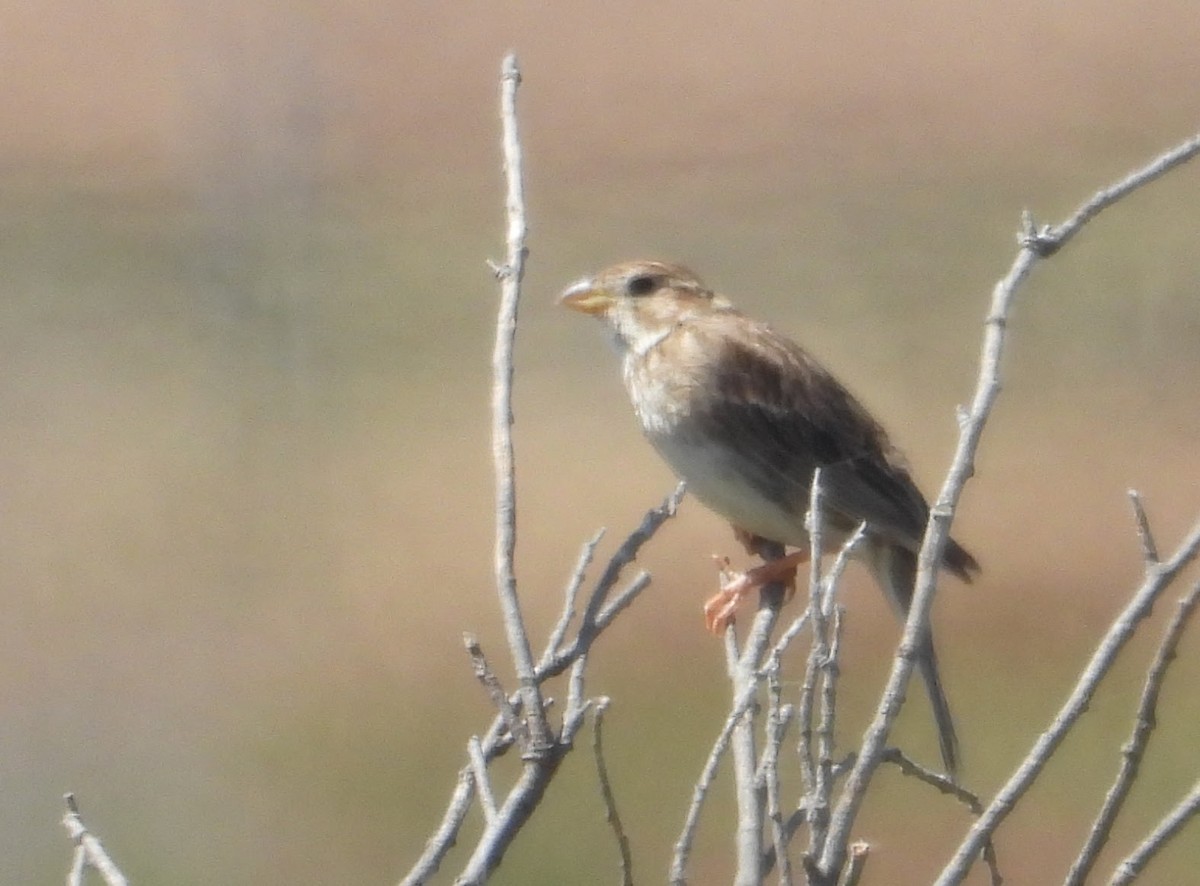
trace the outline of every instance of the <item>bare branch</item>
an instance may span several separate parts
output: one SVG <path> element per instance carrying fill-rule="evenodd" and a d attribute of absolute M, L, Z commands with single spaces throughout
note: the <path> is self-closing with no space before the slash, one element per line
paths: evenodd
<path fill-rule="evenodd" d="M 562 732 L 559 743 L 564 748 L 570 747 L 576 735 L 585 722 L 586 714 L 592 703 L 585 696 L 585 674 L 587 663 L 587 655 L 579 657 L 572 666 L 569 674 L 566 710 L 564 714 Z"/>
<path fill-rule="evenodd" d="M 822 486 L 822 472 L 818 467 L 813 473 L 805 522 L 810 542 L 810 565 L 809 598 L 807 610 L 812 637 L 797 705 L 799 737 L 798 749 L 801 771 L 802 788 L 809 813 L 810 833 L 809 855 L 813 853 L 814 842 L 824 837 L 822 811 L 816 808 L 817 757 L 813 749 L 813 726 L 816 691 L 820 662 L 826 653 L 825 642 L 827 635 L 826 617 L 822 597 L 821 559 L 823 551 Z"/>
<path fill-rule="evenodd" d="M 745 693 L 753 700 L 745 715 L 737 720 L 730 738 L 731 761 L 733 769 L 737 815 L 735 831 L 736 869 L 734 879 L 735 886 L 758 886 L 762 878 L 761 869 L 764 802 L 763 792 L 756 781 L 757 762 L 754 736 L 755 698 L 757 683 L 757 673 L 746 674 L 743 668 L 744 657 L 738 655 L 734 630 L 728 628 L 724 635 L 727 659 L 735 700 Z M 753 622 L 750 634 L 755 634 Z"/>
<path fill-rule="evenodd" d="M 788 836 L 785 829 L 780 794 L 780 784 L 778 762 L 788 724 L 793 714 L 793 707 L 783 704 L 780 661 L 770 656 L 764 671 L 768 688 L 768 712 L 766 720 L 764 749 L 761 757 L 757 781 L 766 792 L 766 810 L 771 830 L 771 840 L 775 858 L 778 862 L 779 872 L 778 881 L 781 886 L 790 886 L 792 880 L 790 859 L 787 852 Z"/>
<path fill-rule="evenodd" d="M 779 638 L 768 655 L 768 662 L 780 660 L 791 643 L 807 625 L 809 620 L 809 614 L 807 606 L 781 634 Z"/>
<path fill-rule="evenodd" d="M 1141 497 L 1137 490 L 1129 489 L 1128 493 L 1133 511 L 1139 541 L 1142 548 L 1144 562 L 1149 565 L 1159 562 L 1159 556 L 1157 546 L 1153 537 Z"/>
<path fill-rule="evenodd" d="M 625 567 L 635 559 L 639 550 L 657 530 L 660 525 L 675 514 L 686 492 L 686 483 L 680 482 L 659 508 L 647 512 L 641 525 L 631 533 L 608 563 L 590 598 L 584 614 L 579 632 L 579 642 L 590 642 L 590 638 L 596 630 L 609 593 Z"/>
<path fill-rule="evenodd" d="M 525 721 L 518 716 L 508 696 L 487 660 L 477 638 L 469 632 L 464 632 L 463 637 L 464 645 L 471 659 L 474 674 L 487 692 L 505 724 L 519 744 L 526 745 L 529 740 Z"/>
<path fill-rule="evenodd" d="M 1118 865 L 1110 882 L 1110 886 L 1124 886 L 1138 876 L 1153 857 L 1172 839 L 1177 835 L 1192 817 L 1200 813 L 1200 781 L 1197 781 L 1192 789 L 1168 815 L 1164 817 L 1148 837 L 1128 856 Z"/>
<path fill-rule="evenodd" d="M 127 882 L 126 878 L 104 849 L 99 839 L 89 832 L 82 819 L 74 794 L 66 793 L 64 799 L 67 809 L 62 821 L 70 837 L 76 846 L 72 864 L 67 880 L 69 886 L 82 885 L 86 869 L 90 867 L 98 872 L 108 886 L 126 886 Z"/>
<path fill-rule="evenodd" d="M 1097 648 L 1071 694 L 1048 729 L 1038 739 L 1030 752 L 980 817 L 936 881 L 937 886 L 950 886 L 961 882 L 985 843 L 1028 789 L 1070 729 L 1087 708 L 1098 685 L 1114 663 L 1118 654 L 1160 595 L 1183 569 L 1200 553 L 1200 520 L 1169 560 L 1148 568 L 1144 580 L 1129 603 L 1114 622 Z"/>
<path fill-rule="evenodd" d="M 632 886 L 632 858 L 629 840 L 625 833 L 612 789 L 603 752 L 602 733 L 603 718 L 611 700 L 606 697 L 600 697 L 595 701 L 593 717 L 593 739 L 592 746 L 602 798 L 605 806 L 606 820 L 611 826 L 618 845 L 620 856 L 620 868 L 623 886 Z"/>
<path fill-rule="evenodd" d="M 456 783 L 442 821 L 426 843 L 425 850 L 401 882 L 400 886 L 420 886 L 425 883 L 435 874 L 446 854 L 455 844 L 459 831 L 475 796 L 476 786 L 472 767 L 470 762 L 459 771 Z M 506 751 L 512 744 L 512 735 L 501 716 L 497 715 L 480 743 L 485 760 L 490 760 Z"/>
<path fill-rule="evenodd" d="M 1112 827 L 1136 778 L 1152 732 L 1156 724 L 1156 710 L 1161 687 L 1169 666 L 1175 658 L 1179 642 L 1185 628 L 1200 599 L 1200 581 L 1180 601 L 1175 614 L 1166 629 L 1155 657 L 1149 668 L 1141 696 L 1132 734 L 1122 750 L 1122 761 L 1115 780 L 1107 795 L 1085 843 L 1064 881 L 1065 886 L 1082 886 L 1087 880 L 1101 851 L 1108 841 Z M 1157 562 L 1156 555 L 1147 561 Z M 1148 529 L 1143 537 L 1148 538 Z"/>
<path fill-rule="evenodd" d="M 548 754 L 551 746 L 550 730 L 534 674 L 533 658 L 518 599 L 514 562 L 516 534 L 515 464 L 512 437 L 512 398 L 513 354 L 521 289 L 527 252 L 521 152 L 516 111 L 516 97 L 521 77 L 515 55 L 510 54 L 504 59 L 501 80 L 501 110 L 506 187 L 507 241 L 506 264 L 498 272 L 501 294 L 493 359 L 492 446 L 495 466 L 496 532 L 494 563 L 495 577 L 506 633 L 524 703 L 523 708 L 529 735 L 522 753 L 532 759 Z"/>
<path fill-rule="evenodd" d="M 546 651 L 539 666 L 560 647 L 575 613 L 575 604 L 588 568 L 593 560 L 596 548 L 606 532 L 602 527 L 590 540 L 583 545 L 579 558 L 567 584 L 562 612 L 551 632 L 546 645 Z"/>
<path fill-rule="evenodd" d="M 1043 258 L 1052 255 L 1064 246 L 1088 222 L 1102 211 L 1138 188 L 1151 182 L 1200 153 L 1200 133 L 1179 144 L 1116 183 L 1099 191 L 1081 205 L 1069 219 L 1057 226 L 1047 226 L 1037 231 L 1022 244 L 1036 251 Z"/>
<path fill-rule="evenodd" d="M 495 798 L 487 771 L 487 764 L 480 740 L 477 736 L 472 736 L 468 742 L 468 750 L 472 775 L 478 792 L 486 823 L 491 826 L 497 818 L 497 808 Z"/>
<path fill-rule="evenodd" d="M 456 886 L 476 886 L 484 883 L 499 864 L 507 848 L 539 804 L 561 760 L 561 754 L 552 754 L 539 761 L 529 761 L 523 768 L 520 776 L 497 813 L 495 822 L 486 827 L 463 871 L 455 880 Z"/>
<path fill-rule="evenodd" d="M 1017 291 L 1040 259 L 1058 250 L 1089 220 L 1122 197 L 1200 152 L 1200 136 L 1195 137 L 1092 197 L 1075 215 L 1058 227 L 1037 232 L 1028 222 L 1020 240 L 1020 249 L 1007 274 L 995 285 L 985 327 L 978 378 L 969 410 L 961 413 L 959 442 L 944 484 L 930 512 L 927 528 L 918 557 L 918 573 L 908 616 L 889 679 L 875 714 L 863 738 L 861 753 L 833 813 L 830 835 L 820 860 L 820 870 L 829 877 L 842 869 L 851 832 L 874 769 L 878 766 L 890 732 L 897 716 L 914 664 L 911 652 L 927 631 L 939 567 L 942 561 L 956 507 L 968 478 L 974 474 L 974 461 L 981 435 L 1000 389 L 1000 366 L 1006 342 L 1008 319 Z M 969 859 L 977 856 L 998 820 L 986 824 L 982 818 L 961 850 Z"/>
<path fill-rule="evenodd" d="M 686 868 L 700 813 L 722 757 L 728 749 L 734 729 L 755 702 L 756 687 L 752 685 L 737 698 L 711 750 L 693 791 L 693 797 L 685 817 L 685 823 L 675 846 L 669 876 L 672 886 L 684 886 L 686 882 Z"/>
<path fill-rule="evenodd" d="M 461 770 L 441 822 L 401 885 L 418 886 L 433 877 L 457 839 L 478 790 L 485 806 L 495 807 L 480 837 L 456 883 L 482 883 L 500 862 L 504 852 L 536 808 L 592 705 L 584 696 L 584 676 L 588 654 L 595 640 L 650 583 L 649 574 L 641 572 L 612 600 L 606 598 L 624 570 L 665 521 L 674 516 L 685 491 L 681 483 L 659 507 L 650 510 L 609 561 L 588 602 L 574 638 L 563 645 L 573 617 L 577 597 L 600 536 L 586 543 L 565 589 L 563 608 L 535 667 L 520 611 L 513 562 L 515 550 L 515 480 L 511 433 L 512 354 L 520 286 L 526 254 L 524 212 L 521 192 L 520 149 L 516 127 L 515 98 L 520 78 L 515 59 L 510 55 L 503 64 L 501 95 L 507 198 L 507 264 L 492 267 L 502 284 L 493 367 L 495 373 L 492 406 L 497 515 L 495 565 L 498 594 L 519 683 L 514 692 L 506 694 L 472 638 L 474 668 L 500 711 L 482 738 L 467 747 L 468 762 Z M 515 744 L 519 742 L 526 765 L 502 802 L 487 798 L 486 766 Z M 558 738 L 551 731 L 540 686 L 569 670 L 567 700 Z"/>
<path fill-rule="evenodd" d="M 865 538 L 867 526 L 865 521 L 860 523 L 853 534 L 847 539 L 838 552 L 834 561 L 824 579 L 825 589 L 824 593 L 827 603 L 827 608 L 833 605 L 834 595 L 851 557 Z"/>
<path fill-rule="evenodd" d="M 839 673 L 839 660 L 843 630 L 843 609 L 837 606 L 832 612 L 832 637 L 824 647 L 819 662 L 821 685 L 820 718 L 817 729 L 817 763 L 813 805 L 814 815 L 810 815 L 814 831 L 813 854 L 819 852 L 825 838 L 830 804 L 834 783 L 832 771 L 835 742 L 834 730 L 836 718 L 837 684 Z"/>
<path fill-rule="evenodd" d="M 747 715 L 737 721 L 731 739 L 738 816 L 736 845 L 737 855 L 735 886 L 756 886 L 762 882 L 763 851 L 762 846 L 765 793 L 756 780 L 757 762 L 754 736 L 753 707 Z M 759 605 L 739 655 L 733 630 L 726 630 L 726 650 L 729 661 L 735 701 L 747 694 L 753 700 L 758 682 L 760 664 L 766 651 L 781 608 L 786 590 L 782 584 L 772 583 L 761 588 Z M 764 560 L 781 559 L 785 553 L 784 545 L 775 543 L 762 543 L 758 549 Z"/>
<path fill-rule="evenodd" d="M 460 770 L 441 823 L 427 842 L 422 854 L 401 882 L 401 886 L 420 886 L 432 877 L 455 842 L 475 796 L 475 783 L 470 764 Z M 642 572 L 624 591 L 612 600 L 584 636 L 583 627 L 568 647 L 556 654 L 548 642 L 535 673 L 539 685 L 573 667 L 580 658 L 586 655 L 594 642 L 623 608 L 628 605 L 649 582 L 649 576 Z M 683 494 L 682 484 L 658 506 L 649 510 L 640 525 L 625 541 L 606 566 L 598 592 L 614 584 L 620 577 L 622 567 L 632 561 L 645 543 L 654 535 L 664 522 L 674 516 Z M 513 737 L 503 716 L 497 714 L 480 743 L 487 762 L 501 755 L 512 745 Z M 507 701 L 514 709 L 523 703 L 520 692 L 509 694 Z M 566 612 L 573 604 L 567 592 L 560 621 L 567 617 Z M 577 722 L 568 722 L 564 727 L 564 734 L 579 727 Z"/>
<path fill-rule="evenodd" d="M 660 505 L 647 511 L 641 523 L 625 540 L 608 562 L 591 596 L 575 638 L 567 647 L 560 649 L 547 645 L 536 669 L 536 676 L 539 683 L 562 673 L 578 658 L 588 652 L 593 642 L 611 623 L 650 583 L 650 574 L 640 572 L 629 585 L 605 605 L 607 594 L 620 578 L 623 569 L 635 560 L 642 547 L 648 542 L 665 522 L 675 516 L 686 490 L 685 484 L 681 483 L 664 500 Z"/>
<path fill-rule="evenodd" d="M 72 858 L 72 864 L 67 876 L 67 886 L 84 886 L 84 879 L 86 870 L 87 858 L 86 850 L 80 845 L 75 848 Z"/>
<path fill-rule="evenodd" d="M 933 787 L 942 793 L 955 798 L 976 815 L 982 814 L 983 806 L 977 795 L 963 788 L 950 778 L 942 774 L 932 771 L 910 759 L 899 748 L 891 747 L 884 752 L 884 762 L 896 765 L 904 775 L 915 778 Z M 984 847 L 982 855 L 989 872 L 992 886 L 1000 886 L 1004 881 L 1000 873 L 994 846 L 990 838 Z"/>

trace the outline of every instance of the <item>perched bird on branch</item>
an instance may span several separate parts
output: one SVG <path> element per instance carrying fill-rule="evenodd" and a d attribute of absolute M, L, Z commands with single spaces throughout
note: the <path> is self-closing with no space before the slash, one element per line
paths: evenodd
<path fill-rule="evenodd" d="M 857 552 L 897 611 L 906 615 L 913 597 L 917 557 L 930 509 L 884 429 L 840 383 L 798 344 L 740 312 L 683 266 L 655 261 L 637 261 L 617 265 L 568 287 L 560 298 L 563 305 L 606 321 L 622 359 L 624 380 L 645 436 L 699 500 L 730 522 L 749 552 L 758 554 L 764 541 L 799 548 L 781 560 L 766 563 L 729 582 L 705 607 L 707 625 L 716 633 L 725 630 L 745 594 L 768 582 L 795 577 L 795 566 L 809 557 L 810 544 L 805 521 L 814 469 L 821 467 L 823 538 L 827 550 L 837 550 L 864 521 L 868 529 Z M 931 699 L 944 763 L 952 774 L 958 763 L 957 737 L 938 669 L 931 633 L 927 631 L 917 650 L 916 662 Z M 941 566 L 967 582 L 980 569 L 975 559 L 955 541 L 948 540 Z"/>

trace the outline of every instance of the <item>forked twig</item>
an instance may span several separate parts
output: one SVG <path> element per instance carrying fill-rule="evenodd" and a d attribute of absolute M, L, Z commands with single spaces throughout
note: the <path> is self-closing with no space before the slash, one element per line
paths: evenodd
<path fill-rule="evenodd" d="M 1191 818 L 1200 813 L 1200 781 L 1197 781 L 1190 791 L 1159 823 L 1141 844 L 1118 865 L 1110 882 L 1110 886 L 1124 886 L 1137 877 L 1153 857 L 1166 846 L 1168 842 L 1178 834 Z"/>
<path fill-rule="evenodd" d="M 104 849 L 99 839 L 92 834 L 83 823 L 74 793 L 66 793 L 64 799 L 67 809 L 62 821 L 70 837 L 76 845 L 71 868 L 67 879 L 68 886 L 82 886 L 87 869 L 92 868 L 100 874 L 107 886 L 126 886 L 127 879 Z"/>
<path fill-rule="evenodd" d="M 1153 604 L 1174 579 L 1200 552 L 1200 520 L 1169 560 L 1146 568 L 1145 578 L 1129 603 L 1116 619 L 1100 643 L 1073 690 L 1048 729 L 1038 738 L 1030 752 L 976 822 L 936 882 L 937 886 L 950 886 L 961 882 L 986 842 L 1032 784 L 1071 727 L 1086 710 L 1099 683 L 1115 662 L 1117 655 L 1131 637 L 1140 621 L 1148 615 Z"/>
<path fill-rule="evenodd" d="M 1165 631 L 1154 659 L 1149 668 L 1139 703 L 1132 733 L 1123 748 L 1119 770 L 1084 844 L 1064 881 L 1064 886 L 1083 886 L 1110 836 L 1112 827 L 1136 778 L 1151 735 L 1155 727 L 1158 697 L 1169 666 L 1174 659 L 1184 630 L 1200 600 L 1200 581 L 1181 601 Z M 1148 537 L 1148 525 L 1142 536 Z M 1147 560 L 1157 561 L 1156 556 Z"/>

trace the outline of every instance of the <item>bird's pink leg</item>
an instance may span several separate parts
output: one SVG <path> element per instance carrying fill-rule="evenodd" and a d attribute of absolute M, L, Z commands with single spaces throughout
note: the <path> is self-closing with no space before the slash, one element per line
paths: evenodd
<path fill-rule="evenodd" d="M 706 626 L 711 633 L 720 634 L 734 621 L 737 608 L 745 597 L 754 590 L 774 582 L 784 582 L 788 587 L 787 599 L 795 592 L 795 579 L 797 567 L 810 559 L 810 551 L 802 549 L 775 560 L 771 560 L 743 572 L 730 571 L 728 558 L 715 557 L 720 573 L 720 591 L 704 604 Z M 748 546 L 758 541 L 755 537 L 735 529 L 740 541 L 745 536 L 753 542 L 742 541 Z"/>

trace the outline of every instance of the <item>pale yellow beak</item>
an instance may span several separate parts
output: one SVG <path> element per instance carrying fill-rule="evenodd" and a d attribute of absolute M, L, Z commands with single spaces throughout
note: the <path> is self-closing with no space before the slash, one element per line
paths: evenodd
<path fill-rule="evenodd" d="M 559 297 L 559 304 L 583 313 L 596 316 L 602 316 L 607 313 L 614 302 L 613 296 L 605 290 L 597 287 L 595 281 L 591 278 L 585 278 L 570 285 Z"/>

